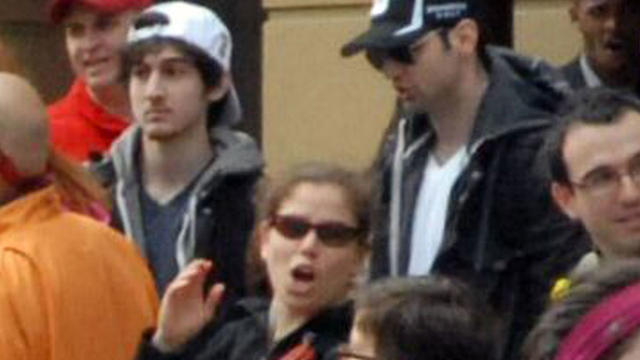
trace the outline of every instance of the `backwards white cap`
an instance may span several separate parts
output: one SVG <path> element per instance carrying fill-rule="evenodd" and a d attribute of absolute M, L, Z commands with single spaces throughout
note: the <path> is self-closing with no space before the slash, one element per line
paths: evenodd
<path fill-rule="evenodd" d="M 135 23 L 129 30 L 127 42 L 130 44 L 152 38 L 168 38 L 182 41 L 201 50 L 222 67 L 224 71 L 230 73 L 232 48 L 232 41 L 230 33 L 226 26 L 212 10 L 202 6 L 181 1 L 173 1 L 151 6 L 140 14 L 141 18 L 150 13 L 160 13 L 165 21 L 159 21 L 147 26 L 141 26 Z M 240 122 L 242 114 L 241 107 L 235 87 L 232 81 L 230 91 L 220 119 L 218 119 L 217 124 L 235 125 Z"/>

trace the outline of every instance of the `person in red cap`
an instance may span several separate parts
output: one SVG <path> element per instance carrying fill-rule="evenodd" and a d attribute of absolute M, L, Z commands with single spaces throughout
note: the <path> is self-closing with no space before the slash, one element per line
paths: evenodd
<path fill-rule="evenodd" d="M 151 4 L 151 0 L 52 0 L 49 7 L 51 20 L 56 24 L 63 24 L 66 46 L 70 63 L 76 78 L 67 95 L 47 108 L 51 126 L 51 137 L 54 147 L 73 159 L 80 161 L 85 161 L 104 152 L 129 124 L 130 110 L 127 94 L 123 85 L 119 83 L 121 60 L 119 52 L 126 40 L 127 29 L 138 12 L 145 7 Z"/>

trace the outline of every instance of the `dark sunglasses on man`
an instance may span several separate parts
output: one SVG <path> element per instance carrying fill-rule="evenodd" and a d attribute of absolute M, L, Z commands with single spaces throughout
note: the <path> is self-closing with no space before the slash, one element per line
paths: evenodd
<path fill-rule="evenodd" d="M 377 70 L 381 70 L 386 60 L 391 60 L 403 64 L 410 65 L 415 63 L 415 58 L 426 41 L 426 36 L 421 36 L 420 38 L 411 44 L 389 48 L 375 48 L 375 47 L 367 49 L 365 55 L 370 64 Z M 449 29 L 450 28 L 444 27 L 432 30 L 426 33 L 436 32 L 443 40 L 447 48 L 449 43 L 447 36 Z"/>

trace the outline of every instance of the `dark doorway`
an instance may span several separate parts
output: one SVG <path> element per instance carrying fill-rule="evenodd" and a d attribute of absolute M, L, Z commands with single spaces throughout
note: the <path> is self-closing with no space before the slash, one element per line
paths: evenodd
<path fill-rule="evenodd" d="M 243 122 L 239 127 L 253 136 L 257 141 L 261 142 L 261 124 L 262 104 L 261 100 L 262 88 L 262 73 L 261 69 L 262 55 L 262 24 L 264 20 L 264 14 L 261 4 L 261 0 L 223 0 L 219 1 L 201 0 L 192 0 L 191 2 L 200 4 L 209 7 L 217 13 L 230 30 L 233 40 L 233 47 L 232 70 L 236 87 L 243 107 L 244 118 Z"/>
<path fill-rule="evenodd" d="M 481 0 L 486 20 L 487 25 L 489 28 L 490 42 L 501 46 L 512 47 L 513 43 L 513 15 L 514 9 L 513 4 L 513 0 Z"/>

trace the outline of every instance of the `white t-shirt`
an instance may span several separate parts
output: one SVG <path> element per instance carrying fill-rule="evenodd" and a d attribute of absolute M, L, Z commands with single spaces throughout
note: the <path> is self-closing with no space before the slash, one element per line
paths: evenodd
<path fill-rule="evenodd" d="M 602 85 L 602 81 L 601 80 L 590 65 L 587 59 L 586 55 L 582 54 L 580 58 L 580 65 L 583 76 L 586 84 L 588 88 L 593 88 L 598 87 Z"/>
<path fill-rule="evenodd" d="M 409 275 L 424 275 L 430 272 L 442 243 L 449 199 L 452 187 L 467 164 L 469 157 L 466 147 L 462 147 L 445 163 L 440 165 L 432 154 L 428 158 L 414 211 L 413 225 L 411 239 L 411 251 L 408 271 Z"/>

